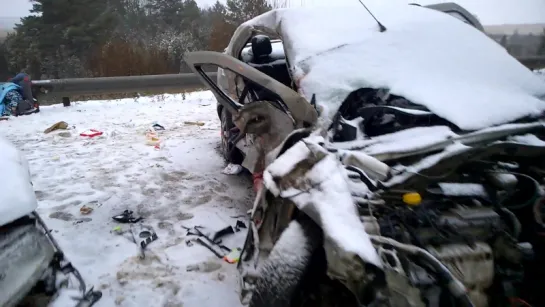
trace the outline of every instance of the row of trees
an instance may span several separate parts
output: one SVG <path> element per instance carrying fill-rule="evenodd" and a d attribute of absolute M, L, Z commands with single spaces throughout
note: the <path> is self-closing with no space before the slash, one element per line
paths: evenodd
<path fill-rule="evenodd" d="M 34 78 L 60 78 L 102 76 L 115 76 L 187 72 L 182 60 L 184 52 L 203 49 L 221 51 L 226 47 L 233 32 L 241 23 L 274 7 L 284 6 L 287 0 L 227 0 L 225 5 L 218 1 L 212 7 L 200 8 L 194 0 L 30 0 L 33 5 L 31 15 L 24 18 L 0 45 L 0 74 L 7 72 L 11 75 L 24 70 Z M 545 34 L 538 53 L 545 54 Z M 506 37 L 498 42 L 506 47 L 510 47 L 508 41 Z"/>
<path fill-rule="evenodd" d="M 516 32 L 512 35 L 508 36 L 504 35 L 500 37 L 491 35 L 491 37 L 497 41 L 501 45 L 506 48 L 508 52 L 514 56 L 545 56 L 545 30 L 544 28 L 542 34 L 538 36 L 530 34 L 522 35 Z"/>
<path fill-rule="evenodd" d="M 226 47 L 233 32 L 242 22 L 270 10 L 273 5 L 268 0 L 227 0 L 225 5 L 218 1 L 212 7 L 200 8 L 194 0 L 31 0 L 33 7 L 30 16 L 21 19 L 21 22 L 0 46 L 0 67 L 4 57 L 9 72 L 14 73 L 24 70 L 35 78 L 59 78 L 101 76 L 114 76 L 175 73 L 186 71 L 182 59 L 185 52 L 193 50 L 222 50 Z"/>

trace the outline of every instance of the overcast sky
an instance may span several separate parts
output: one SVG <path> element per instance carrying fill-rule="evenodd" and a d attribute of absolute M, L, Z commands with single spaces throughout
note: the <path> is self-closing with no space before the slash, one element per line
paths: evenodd
<path fill-rule="evenodd" d="M 491 25 L 498 24 L 545 23 L 545 0 L 444 0 L 364 0 L 367 1 L 392 1 L 415 2 L 425 4 L 443 2 L 456 2 L 478 16 L 483 24 Z M 0 17 L 20 17 L 28 15 L 29 10 L 31 7 L 29 0 L 0 0 L 0 7 L 3 9 L 0 12 Z M 337 5 L 340 4 L 358 4 L 357 0 L 290 0 L 292 5 L 316 6 L 331 6 L 333 2 Z M 201 5 L 212 5 L 216 0 L 195 0 Z M 220 0 L 222 3 L 226 0 Z"/>

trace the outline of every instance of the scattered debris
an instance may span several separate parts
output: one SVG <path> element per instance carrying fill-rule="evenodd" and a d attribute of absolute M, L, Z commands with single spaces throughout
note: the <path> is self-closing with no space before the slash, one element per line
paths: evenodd
<path fill-rule="evenodd" d="M 95 304 L 102 296 L 103 295 L 101 291 L 94 291 L 93 287 L 92 286 L 82 298 L 78 299 L 78 306 L 91 306 Z"/>
<path fill-rule="evenodd" d="M 215 255 L 222 260 L 225 255 L 225 253 L 226 252 L 222 251 L 222 245 L 216 244 L 215 244 L 208 239 L 208 237 L 206 241 L 202 237 L 198 237 L 195 241 L 208 249 Z M 223 250 L 224 249 L 229 251 L 228 247 L 223 246 Z"/>
<path fill-rule="evenodd" d="M 133 215 L 133 211 L 128 210 L 124 210 L 123 213 L 120 214 L 112 217 L 112 219 L 120 223 L 136 223 L 143 219 L 144 218 L 140 217 L 135 218 Z"/>
<path fill-rule="evenodd" d="M 0 121 L 5 121 L 9 120 L 9 117 L 7 116 L 0 116 Z"/>
<path fill-rule="evenodd" d="M 157 131 L 158 130 L 165 130 L 165 128 L 161 125 L 157 123 L 154 123 L 152 126 L 153 129 Z"/>
<path fill-rule="evenodd" d="M 104 133 L 103 132 L 95 129 L 90 129 L 85 131 L 81 133 L 80 132 L 80 136 L 85 137 L 94 138 L 92 137 L 100 136 Z"/>
<path fill-rule="evenodd" d="M 232 175 L 236 175 L 242 172 L 243 171 L 243 167 L 241 166 L 242 165 L 229 163 L 224 169 L 222 172 L 223 174 Z"/>
<path fill-rule="evenodd" d="M 139 223 L 140 224 L 132 224 L 130 229 L 131 229 L 132 238 L 134 243 L 140 247 L 140 258 L 143 259 L 145 258 L 145 250 L 147 246 L 158 239 L 157 235 L 153 228 L 153 227 Z"/>
<path fill-rule="evenodd" d="M 72 136 L 73 135 L 69 132 L 61 132 L 57 134 L 58 136 L 67 138 Z"/>
<path fill-rule="evenodd" d="M 82 218 L 77 220 L 72 224 L 74 225 L 86 222 L 89 222 L 93 220 L 90 218 Z"/>
<path fill-rule="evenodd" d="M 140 243 L 141 248 L 144 249 L 152 242 L 158 239 L 158 238 L 157 234 L 153 231 L 149 231 L 145 230 L 141 232 L 140 231 L 139 237 L 143 239 Z"/>
<path fill-rule="evenodd" d="M 68 123 L 67 123 L 63 121 L 59 121 L 51 126 L 45 130 L 44 131 L 45 134 L 47 134 L 53 131 L 58 130 L 64 130 L 68 129 L 69 126 Z"/>
<path fill-rule="evenodd" d="M 119 226 L 114 227 L 111 232 L 112 232 L 119 235 L 124 233 L 124 230 L 120 227 L 122 226 L 117 225 Z"/>
<path fill-rule="evenodd" d="M 227 262 L 232 264 L 236 263 L 240 260 L 241 252 L 242 250 L 239 248 L 234 248 L 236 249 L 232 249 L 230 253 L 224 256 L 223 259 Z"/>
<path fill-rule="evenodd" d="M 214 243 L 215 241 L 215 243 L 219 241 L 219 239 L 229 234 L 234 234 L 235 232 L 234 228 L 232 226 L 228 226 L 224 228 L 214 233 L 213 233 L 211 238 Z"/>
<path fill-rule="evenodd" d="M 85 205 L 83 205 L 80 209 L 80 213 L 84 215 L 88 215 L 88 214 L 92 213 L 93 210 L 94 209 Z"/>
<path fill-rule="evenodd" d="M 185 121 L 184 124 L 187 125 L 203 126 L 206 124 L 204 122 L 196 121 Z"/>
<path fill-rule="evenodd" d="M 247 229 L 247 227 L 245 223 L 240 220 L 237 220 L 235 227 L 235 231 L 237 232 L 240 231 L 240 228 Z"/>
<path fill-rule="evenodd" d="M 147 145 L 153 146 L 158 149 L 159 148 L 160 148 L 161 139 L 160 139 L 155 131 L 156 130 L 150 129 L 151 130 L 146 133 Z"/>
<path fill-rule="evenodd" d="M 236 248 L 232 249 L 222 244 L 221 238 L 227 235 L 239 232 L 241 228 L 247 228 L 246 224 L 238 219 L 235 226 L 227 226 L 215 232 L 207 232 L 203 226 L 195 226 L 192 228 L 181 226 L 187 230 L 187 236 L 198 236 L 194 239 L 185 241 L 187 246 L 192 246 L 194 242 L 198 243 L 208 249 L 219 258 L 231 263 L 236 263 L 240 257 L 240 249 Z"/>

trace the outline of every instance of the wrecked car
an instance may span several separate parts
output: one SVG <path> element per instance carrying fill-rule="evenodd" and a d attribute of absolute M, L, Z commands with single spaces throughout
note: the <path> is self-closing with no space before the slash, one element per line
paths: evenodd
<path fill-rule="evenodd" d="M 246 160 L 243 165 L 253 173 L 255 150 L 252 136 L 241 134 L 232 119 L 232 110 L 228 107 L 224 107 L 225 104 L 232 104 L 231 100 L 240 104 L 245 104 L 252 101 L 270 98 L 271 93 L 267 93 L 266 90 L 247 84 L 251 81 L 242 80 L 248 77 L 243 74 L 219 67 L 208 67 L 217 68 L 218 72 L 215 94 L 218 101 L 217 111 L 221 121 L 221 147 L 223 155 L 228 162 L 239 164 Z M 292 76 L 288 63 L 289 57 L 284 49 L 285 45 L 282 39 L 278 39 L 278 35 L 267 30 L 263 31 L 257 30 L 253 27 L 246 25 L 238 28 L 225 51 L 226 54 L 249 65 L 294 91 L 299 90 L 298 86 Z M 454 3 L 441 3 L 424 6 L 425 8 L 439 11 L 458 19 L 474 27 L 480 31 L 484 31 L 482 24 L 470 13 L 462 7 Z M 213 66 L 215 63 L 205 63 L 205 65 Z M 304 31 L 299 31 L 302 36 Z M 289 49 L 289 37 L 287 44 Z M 268 35 L 276 38 L 271 39 Z"/>
<path fill-rule="evenodd" d="M 0 150 L 3 156 L 0 162 L 1 177 L 0 196 L 0 306 L 8 307 L 17 306 L 67 306 L 89 307 L 101 298 L 101 292 L 86 288 L 86 284 L 79 273 L 66 258 L 64 254 L 47 227 L 37 212 L 37 201 L 33 189 L 27 161 L 15 147 L 5 138 L 0 137 Z"/>
<path fill-rule="evenodd" d="M 226 153 L 232 153 L 233 145 L 246 146 L 243 164 L 253 173 L 263 172 L 240 261 L 241 301 L 252 306 L 408 306 L 413 307 L 474 306 L 545 306 L 545 265 L 544 186 L 545 164 L 545 83 L 477 28 L 440 11 L 417 5 L 382 4 L 363 7 L 299 8 L 272 10 L 239 26 L 225 54 L 205 51 L 187 54 L 186 61 L 216 95 L 222 108 L 222 135 L 231 142 Z M 233 50 L 242 52 L 248 41 L 258 42 L 251 58 L 264 54 L 263 66 L 229 55 Z M 210 79 L 202 69 L 206 64 L 220 67 L 217 83 Z M 284 60 L 271 55 L 282 53 L 261 34 L 281 41 Z M 223 124 L 231 120 L 233 129 Z"/>

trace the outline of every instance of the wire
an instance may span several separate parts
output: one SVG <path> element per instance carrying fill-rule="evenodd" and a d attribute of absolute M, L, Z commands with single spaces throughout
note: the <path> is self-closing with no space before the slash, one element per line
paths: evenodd
<path fill-rule="evenodd" d="M 409 171 L 411 170 L 397 168 L 397 170 L 395 167 L 391 167 L 391 170 L 401 173 L 406 173 L 416 175 L 424 178 L 431 179 L 443 179 L 449 176 L 457 171 L 457 169 L 456 168 L 450 171 L 440 175 L 435 176 L 431 176 L 423 174 L 417 171 Z"/>
<path fill-rule="evenodd" d="M 512 307 L 526 306 L 524 307 L 533 307 L 533 306 L 524 300 L 520 298 L 516 297 L 512 297 L 510 298 L 509 299 Z"/>

